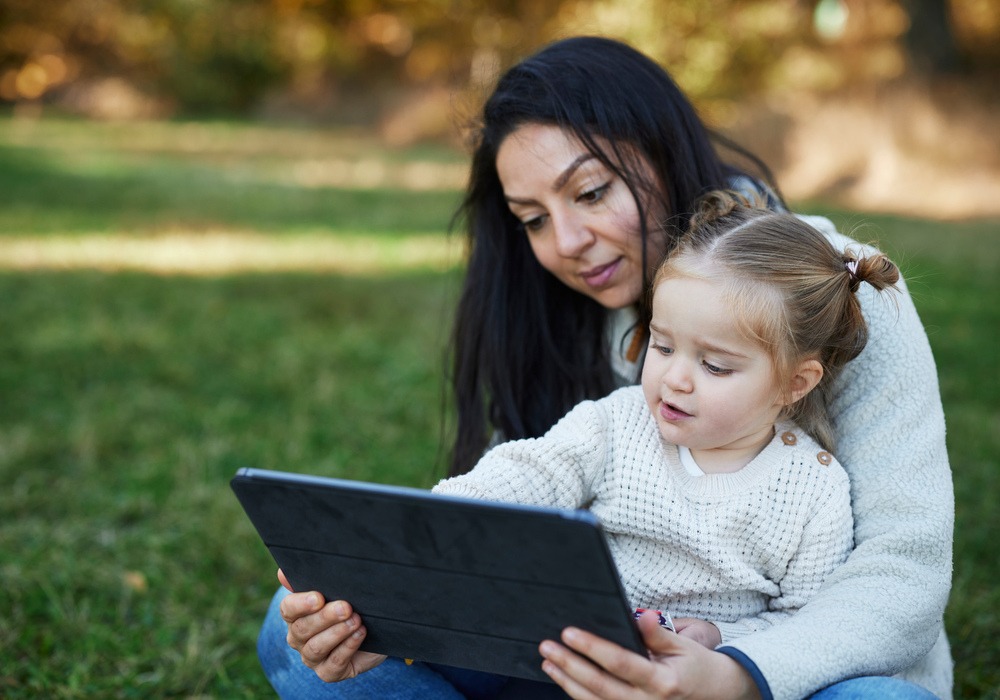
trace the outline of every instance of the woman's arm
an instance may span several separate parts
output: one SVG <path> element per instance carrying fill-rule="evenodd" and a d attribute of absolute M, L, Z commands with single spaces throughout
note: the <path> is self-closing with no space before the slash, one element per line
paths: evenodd
<path fill-rule="evenodd" d="M 858 291 L 869 327 L 869 344 L 859 357 L 848 365 L 836 384 L 830 407 L 837 433 L 839 458 L 850 477 L 855 523 L 855 549 L 846 562 L 836 569 L 816 596 L 785 623 L 734 642 L 729 646 L 751 659 L 776 698 L 803 697 L 835 681 L 857 675 L 890 675 L 904 670 L 923 659 L 941 635 L 943 613 L 950 589 L 954 506 L 951 475 L 945 444 L 945 428 L 935 366 L 927 338 L 904 284 L 899 295 L 879 295 L 866 284 Z M 951 683 L 949 665 L 910 679 L 926 685 Z M 827 232 L 832 228 L 828 221 L 811 218 L 810 223 Z M 829 234 L 835 245 L 843 246 L 849 239 Z M 951 688 L 933 688 L 936 692 L 948 693 Z"/>

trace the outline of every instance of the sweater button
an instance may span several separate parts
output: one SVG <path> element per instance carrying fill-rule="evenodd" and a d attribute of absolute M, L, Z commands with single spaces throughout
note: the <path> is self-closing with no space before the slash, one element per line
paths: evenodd
<path fill-rule="evenodd" d="M 819 462 L 825 466 L 831 464 L 833 457 L 830 453 L 825 451 L 822 451 L 817 454 L 817 458 Z"/>
<path fill-rule="evenodd" d="M 781 435 L 782 442 L 787 445 L 795 445 L 797 441 L 796 435 L 793 432 L 787 431 Z"/>

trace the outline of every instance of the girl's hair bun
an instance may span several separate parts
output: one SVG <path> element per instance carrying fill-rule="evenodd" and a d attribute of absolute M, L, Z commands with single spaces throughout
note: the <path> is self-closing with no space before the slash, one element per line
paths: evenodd
<path fill-rule="evenodd" d="M 843 256 L 846 272 L 852 277 L 851 286 L 852 291 L 856 291 L 861 282 L 866 282 L 879 291 L 893 286 L 900 280 L 899 268 L 885 255 L 880 252 L 869 256 L 856 256 L 849 252 Z"/>
<path fill-rule="evenodd" d="M 725 218 L 738 209 L 767 210 L 766 202 L 756 197 L 751 198 L 740 192 L 729 190 L 714 190 L 699 198 L 695 206 L 695 210 L 691 218 L 691 229 L 711 224 Z"/>

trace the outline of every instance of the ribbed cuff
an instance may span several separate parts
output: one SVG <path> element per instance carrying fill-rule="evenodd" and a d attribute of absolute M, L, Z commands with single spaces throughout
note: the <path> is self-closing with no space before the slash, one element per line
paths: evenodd
<path fill-rule="evenodd" d="M 714 650 L 728 656 L 738 663 L 746 670 L 757 687 L 762 700 L 773 700 L 773 696 L 766 680 L 755 663 L 741 651 L 735 648 L 729 647 L 719 647 Z"/>

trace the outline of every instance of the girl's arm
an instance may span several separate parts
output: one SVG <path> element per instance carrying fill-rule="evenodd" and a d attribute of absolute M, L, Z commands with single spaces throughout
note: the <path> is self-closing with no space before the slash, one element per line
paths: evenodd
<path fill-rule="evenodd" d="M 489 450 L 469 473 L 442 481 L 433 488 L 434 492 L 464 497 L 566 508 L 577 508 L 591 500 L 595 485 L 601 483 L 613 442 L 610 423 L 605 408 L 608 399 L 599 402 L 587 401 L 577 405 L 542 437 L 505 442 Z"/>

